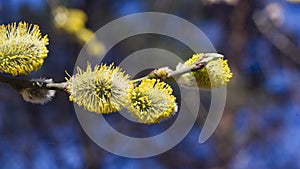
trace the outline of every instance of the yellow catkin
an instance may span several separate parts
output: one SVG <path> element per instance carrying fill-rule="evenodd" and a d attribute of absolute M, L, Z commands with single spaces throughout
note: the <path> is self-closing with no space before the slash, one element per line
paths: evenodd
<path fill-rule="evenodd" d="M 112 65 L 106 66 L 108 65 L 101 65 L 95 66 L 93 70 L 89 63 L 85 71 L 77 67 L 77 73 L 73 76 L 67 81 L 67 89 L 70 94 L 69 99 L 74 102 L 78 104 L 79 106 L 83 106 L 86 110 L 97 113 L 103 113 L 105 114 L 114 112 L 119 111 L 128 104 L 128 94 L 133 85 L 129 79 L 129 76 L 124 74 L 120 68 Z"/>
<path fill-rule="evenodd" d="M 7 25 L 8 26 L 2 25 L 0 27 L 0 68 L 3 72 L 11 74 L 14 76 L 22 74 L 27 74 L 35 70 L 40 69 L 44 62 L 44 58 L 46 58 L 48 51 L 46 47 L 49 43 L 47 42 L 49 41 L 46 35 L 42 37 L 38 25 L 30 25 L 25 22 L 20 22 L 17 24 L 15 23 Z"/>
<path fill-rule="evenodd" d="M 141 82 L 140 85 L 130 91 L 129 99 L 131 102 L 128 108 L 132 116 L 136 117 L 139 122 L 147 124 L 159 123 L 162 119 L 167 118 L 177 111 L 177 105 L 175 101 L 176 99 L 172 94 L 172 88 L 167 84 L 159 80 L 153 79 L 146 79 Z"/>
<path fill-rule="evenodd" d="M 61 6 L 59 6 L 53 10 L 54 18 L 54 23 L 57 28 L 64 30 L 69 33 L 75 33 L 79 31 L 81 29 L 85 27 L 85 24 L 87 20 L 87 16 L 86 16 L 85 12 L 79 9 L 66 8 Z"/>
<path fill-rule="evenodd" d="M 179 83 L 183 83 L 185 85 L 190 87 L 209 88 L 216 88 L 224 86 L 226 86 L 229 81 L 232 77 L 232 74 L 227 62 L 227 60 L 222 59 L 224 58 L 218 58 L 220 59 L 213 60 L 208 62 L 205 67 L 201 69 L 194 72 L 184 74 L 178 79 Z M 204 54 L 194 54 L 191 58 L 184 63 L 185 65 L 189 66 L 193 65 L 198 62 L 202 58 Z"/>

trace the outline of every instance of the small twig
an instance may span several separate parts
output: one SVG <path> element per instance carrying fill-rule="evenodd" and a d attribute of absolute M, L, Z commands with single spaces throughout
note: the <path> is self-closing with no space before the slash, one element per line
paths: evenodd
<path fill-rule="evenodd" d="M 136 79 L 132 80 L 133 83 L 137 83 L 138 82 L 149 78 L 149 75 Z"/>
<path fill-rule="evenodd" d="M 181 69 L 173 71 L 168 74 L 168 77 L 176 77 L 186 73 L 188 73 L 192 71 L 196 71 L 201 69 L 205 67 L 206 63 L 201 62 L 196 64 L 195 64 L 192 66 L 187 66 Z"/>
<path fill-rule="evenodd" d="M 133 83 L 136 83 L 146 79 L 151 79 L 155 78 L 156 79 L 160 79 L 167 80 L 173 77 L 173 78 L 189 72 L 193 70 L 196 70 L 196 65 L 194 66 L 187 66 L 178 70 L 176 70 L 172 71 L 165 75 L 161 75 L 157 73 L 160 69 L 164 69 L 163 68 L 159 68 L 154 70 L 147 75 L 143 77 L 136 79 L 132 80 Z"/>
<path fill-rule="evenodd" d="M 211 61 L 214 60 L 221 58 L 223 58 L 223 55 L 215 53 L 205 53 L 202 58 L 202 59 L 193 65 L 188 66 L 186 65 L 177 70 L 169 70 L 171 71 L 166 73 L 168 74 L 161 75 L 157 73 L 160 70 L 165 69 L 165 67 L 156 69 L 152 71 L 152 72 L 145 76 L 137 79 L 132 80 L 133 83 L 136 83 L 143 80 L 148 79 L 154 78 L 158 79 L 169 80 L 177 77 L 186 73 L 199 70 L 205 67 L 206 64 Z"/>
<path fill-rule="evenodd" d="M 19 91 L 25 88 L 44 89 L 54 90 L 61 91 L 68 93 L 66 89 L 66 82 L 57 83 L 51 82 L 43 82 L 36 80 L 29 80 L 19 79 L 11 77 L 4 75 L 0 75 L 0 83 L 2 83 L 8 85 L 13 88 Z"/>
<path fill-rule="evenodd" d="M 57 90 L 63 91 L 68 93 L 66 90 L 67 83 L 66 82 L 63 82 L 59 83 L 47 83 L 46 85 L 46 89 Z"/>

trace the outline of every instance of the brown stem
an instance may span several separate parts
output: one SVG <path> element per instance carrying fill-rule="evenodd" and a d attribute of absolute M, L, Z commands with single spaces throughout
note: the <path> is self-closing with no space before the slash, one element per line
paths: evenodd
<path fill-rule="evenodd" d="M 57 83 L 51 82 L 44 82 L 36 80 L 29 80 L 19 79 L 12 77 L 11 77 L 4 75 L 1 74 L 0 77 L 0 83 L 6 84 L 12 87 L 18 91 L 25 88 L 45 89 L 62 91 L 68 93 L 66 89 L 66 82 Z"/>
<path fill-rule="evenodd" d="M 154 70 L 149 74 L 146 76 L 136 79 L 132 80 L 133 83 L 135 83 L 146 79 L 153 78 L 166 80 L 170 80 L 186 73 L 199 70 L 205 67 L 206 64 L 211 61 L 214 60 L 221 58 L 223 58 L 223 55 L 215 53 L 205 53 L 202 58 L 202 59 L 198 61 L 194 64 L 189 66 L 182 66 L 180 69 L 168 72 L 166 75 L 160 75 L 156 72 L 161 69 L 165 69 L 165 67 L 163 68 L 159 68 Z"/>

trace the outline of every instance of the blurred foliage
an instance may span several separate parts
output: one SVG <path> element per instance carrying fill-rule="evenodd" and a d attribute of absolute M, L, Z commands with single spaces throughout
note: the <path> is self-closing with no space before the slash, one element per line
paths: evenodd
<path fill-rule="evenodd" d="M 55 27 L 64 31 L 72 35 L 77 39 L 79 43 L 84 44 L 86 43 L 87 47 L 87 51 L 89 55 L 94 56 L 98 56 L 103 54 L 105 50 L 104 44 L 101 41 L 100 43 L 94 35 L 93 37 L 93 31 L 85 27 L 86 21 L 87 21 L 87 17 L 86 13 L 82 10 L 73 8 L 66 8 L 62 6 L 58 6 L 56 7 L 52 7 L 52 13 L 54 18 L 53 19 Z"/>

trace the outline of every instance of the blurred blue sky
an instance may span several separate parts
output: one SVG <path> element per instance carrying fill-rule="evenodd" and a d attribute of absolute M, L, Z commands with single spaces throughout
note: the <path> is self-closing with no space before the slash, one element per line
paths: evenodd
<path fill-rule="evenodd" d="M 234 78 L 228 87 L 228 100 L 222 121 L 213 137 L 203 144 L 198 144 L 198 137 L 207 112 L 200 112 L 198 122 L 183 141 L 171 150 L 159 156 L 143 159 L 131 159 L 117 156 L 105 151 L 92 142 L 80 127 L 71 103 L 67 101 L 68 97 L 61 93 L 50 103 L 44 106 L 37 106 L 24 102 L 16 92 L 6 87 L 0 87 L 0 168 L 7 169 L 24 169 L 28 168 L 59 169 L 103 168 L 110 169 L 154 168 L 161 169 L 175 168 L 182 169 L 197 169 L 202 168 L 217 169 L 300 169 L 300 110 L 299 65 L 274 46 L 255 26 L 252 20 L 253 11 L 263 10 L 270 3 L 277 3 L 282 9 L 283 24 L 278 29 L 285 35 L 299 48 L 300 40 L 300 4 L 294 4 L 281 0 L 247 1 L 238 3 L 235 7 L 224 3 L 220 4 L 209 5 L 191 0 L 177 2 L 169 0 L 157 1 L 142 1 L 136 0 L 124 1 L 60 0 L 67 7 L 79 8 L 85 11 L 89 15 L 88 26 L 95 27 L 122 16 L 138 12 L 149 11 L 159 11 L 178 15 L 192 22 L 206 34 L 218 51 L 222 52 L 228 59 L 234 73 Z M 50 76 L 57 80 L 63 80 L 65 76 L 64 71 L 72 72 L 76 57 L 81 47 L 73 38 L 55 29 L 51 21 L 50 9 L 45 0 L 0 0 L 0 21 L 5 24 L 25 19 L 39 24 L 50 37 L 49 55 L 43 68 L 32 75 Z M 237 14 L 244 18 L 245 23 L 239 28 L 240 23 L 232 20 Z M 243 14 L 248 9 L 243 10 L 243 2 L 250 8 L 247 14 Z M 143 130 L 127 129 L 133 132 L 143 132 Z M 119 119 L 110 121 L 118 126 Z M 133 49 L 136 44 L 129 44 Z"/>

